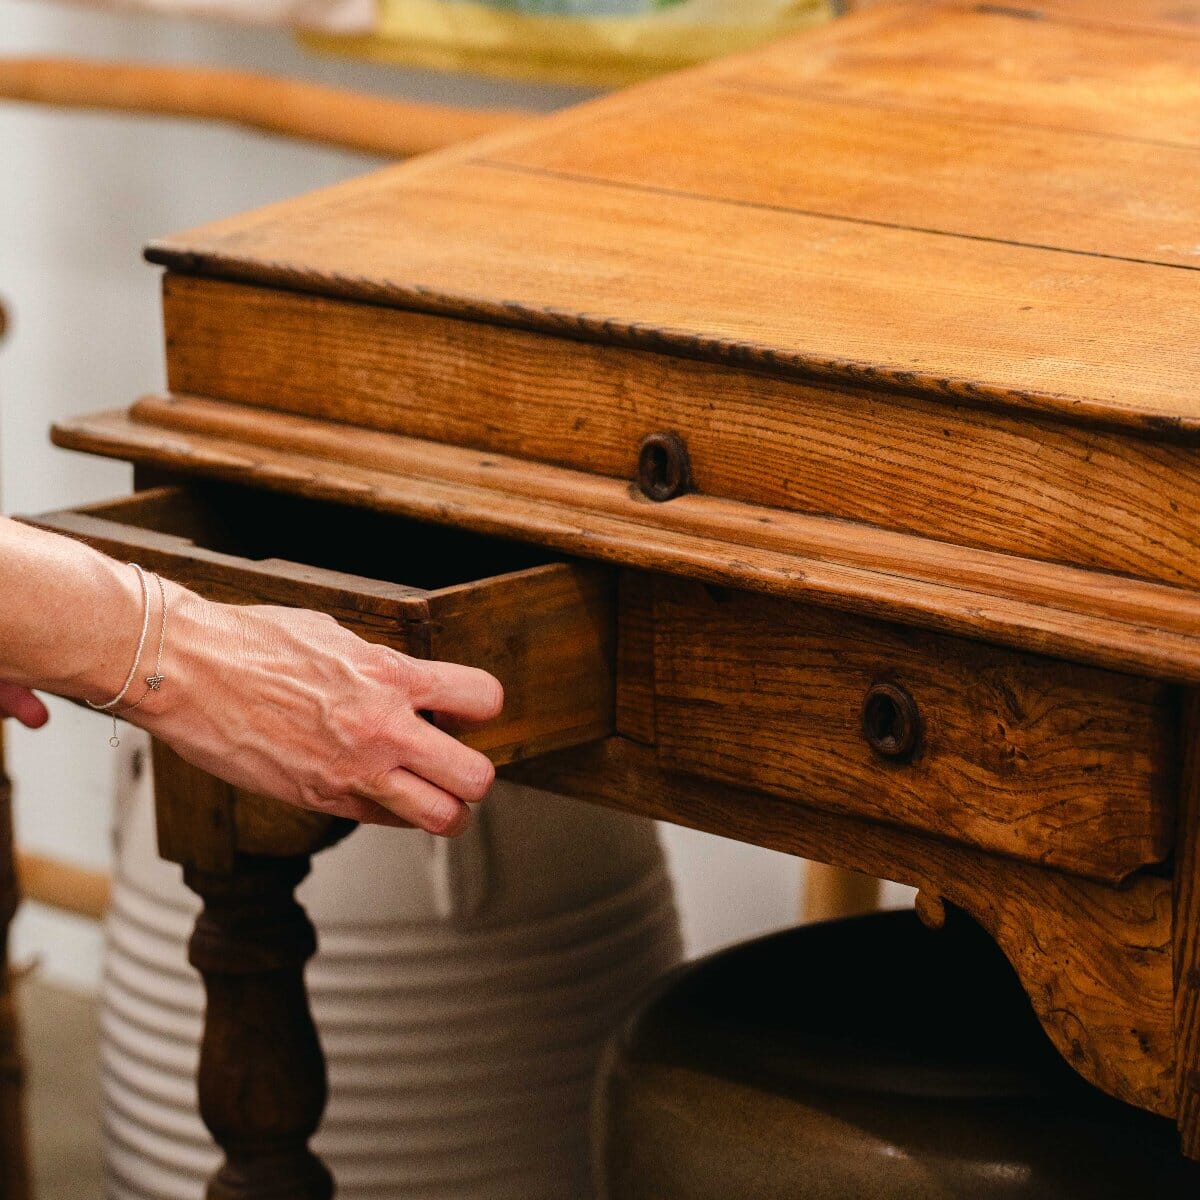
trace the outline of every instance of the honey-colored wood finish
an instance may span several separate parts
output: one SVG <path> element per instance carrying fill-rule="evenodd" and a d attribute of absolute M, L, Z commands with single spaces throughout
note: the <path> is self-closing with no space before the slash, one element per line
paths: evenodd
<path fill-rule="evenodd" d="M 103 921 L 108 912 L 111 900 L 112 880 L 108 872 L 91 869 L 53 857 L 27 851 L 16 854 L 16 868 L 21 894 L 26 899 L 94 921 Z"/>
<path fill-rule="evenodd" d="M 585 542 L 588 556 L 788 597 L 1174 681 L 1200 681 L 1200 592 L 889 532 L 863 524 L 688 494 L 666 504 L 649 504 L 626 481 L 538 464 L 519 459 L 208 400 L 149 398 L 129 412 L 104 413 L 60 423 L 54 429 L 56 444 L 154 467 L 253 483 L 503 536 L 515 534 L 571 554 Z"/>
<path fill-rule="evenodd" d="M 1120 889 L 855 817 L 809 809 L 770 794 L 664 771 L 651 749 L 620 738 L 504 769 L 506 776 L 604 804 L 910 884 L 963 908 L 990 931 L 1015 966 L 1048 1033 L 1075 1069 L 1106 1091 L 1167 1116 L 1174 1113 L 1171 921 L 1171 880 L 1144 873 Z"/>
<path fill-rule="evenodd" d="M 688 581 L 661 580 L 655 596 L 655 703 L 658 752 L 664 767 L 794 798 L 799 804 L 861 815 L 1115 882 L 1167 855 L 1173 836 L 1176 710 L 1168 688 L 1160 684 L 762 597 L 730 594 Z M 920 726 L 911 752 L 892 759 L 874 750 L 864 732 L 864 701 L 873 684 L 896 684 L 915 701 Z"/>
<path fill-rule="evenodd" d="M 1187 749 L 1182 773 L 1174 893 L 1174 983 L 1175 991 L 1177 1115 L 1185 1152 L 1193 1158 L 1200 1158 L 1200 692 L 1189 692 L 1184 708 L 1183 735 Z"/>
<path fill-rule="evenodd" d="M 489 664 L 498 653 L 526 683 L 488 748 L 515 779 L 918 886 L 922 918 L 936 927 L 952 905 L 979 920 L 1009 957 L 1054 1043 L 1081 1074 L 1116 1097 L 1178 1120 L 1186 1152 L 1199 1158 L 1196 963 L 1195 689 L 1200 683 L 1200 242 L 1200 35 L 1178 14 L 1049 0 L 1045 9 L 938 3 L 878 8 L 815 33 L 644 85 L 378 174 L 157 242 L 148 255 L 166 266 L 167 389 L 124 410 L 61 423 L 58 444 L 135 462 L 140 485 L 205 476 L 244 486 L 256 554 L 210 542 L 206 520 L 156 492 L 158 532 L 101 538 L 216 594 L 332 608 L 366 635 Z M 167 764 L 159 787 L 162 848 L 201 874 L 215 906 L 254 854 L 296 863 L 338 833 Z M 385 572 L 297 556 L 293 522 L 267 521 L 280 492 L 340 504 L 337 540 L 378 549 L 396 519 L 453 561 L 452 538 L 513 539 L 535 557 L 518 572 L 483 572 L 406 591 Z M 303 1143 L 314 1105 L 289 1114 L 288 1171 L 321 1192 Z M 524 700 L 555 689 L 569 646 L 585 652 L 552 712 Z M 59 517 L 63 531 L 92 538 L 111 512 Z M 229 1005 L 216 1020 L 221 1045 L 247 1044 Z M 226 1143 L 237 1137 L 229 1094 L 214 1096 Z M 320 1062 L 309 1054 L 296 1093 L 316 1096 Z M 548 550 L 608 566 L 541 566 Z M 892 705 L 893 717 L 862 722 L 868 696 Z M 288 983 L 294 1034 L 308 1028 Z M 238 1199 L 267 1200 L 260 1177 Z"/>
<path fill-rule="evenodd" d="M 391 308 L 168 274 L 163 284 L 169 383 L 174 392 L 307 415 L 619 477 L 633 478 L 639 441 L 649 430 L 685 430 L 696 489 L 707 495 L 805 513 L 818 513 L 1035 558 L 1114 570 L 1171 583 L 1200 583 L 1194 531 L 1200 523 L 1200 452 L 1108 429 L 1084 429 L 1051 419 L 983 414 L 968 404 L 884 393 L 877 389 L 771 378 L 716 364 L 566 340 Z M 1090 484 L 1098 470 L 1120 481 L 1101 491 Z M 293 349 L 301 341 L 312 354 L 298 361 Z M 151 424 L 166 415 L 143 409 Z"/>
<path fill-rule="evenodd" d="M 1039 19 L 1046 11 L 1061 17 L 1071 17 L 1093 24 L 1161 30 L 1174 29 L 1193 31 L 1200 27 L 1200 5 L 1194 0 L 1038 0 L 1034 3 L 1005 6 L 1013 10 L 1026 12 L 1030 19 Z M 851 0 L 846 6 L 847 11 L 858 13 L 874 7 L 895 5 L 898 0 Z M 964 7 L 979 8 L 978 0 L 965 0 Z"/>
<path fill-rule="evenodd" d="M 1162 258 L 1189 250 L 1169 233 L 1195 195 L 1161 156 L 1131 174 L 1119 156 L 1142 139 L 1190 151 L 1198 145 L 1194 37 L 1096 27 L 1047 15 L 1039 22 L 999 7 L 879 10 L 822 32 L 634 89 L 488 141 L 160 242 L 151 257 L 181 270 L 277 285 L 760 367 L 899 388 L 944 400 L 1041 409 L 1076 422 L 1111 421 L 1169 438 L 1196 427 L 1200 412 L 1188 382 L 1196 352 L 1189 336 L 1189 273 Z M 928 137 L 911 139 L 893 188 L 877 189 L 844 211 L 869 159 L 853 145 L 836 159 L 819 203 L 792 204 L 769 191 L 724 196 L 721 179 L 735 161 L 747 178 L 766 178 L 805 162 L 813 132 L 800 123 L 742 153 L 763 86 L 837 100 L 850 112 L 863 98 L 942 116 L 941 136 L 949 139 L 965 111 L 995 128 L 1013 120 L 1058 134 L 1045 152 L 1059 175 L 1075 169 L 1074 130 L 1102 140 L 1110 155 L 1052 231 L 1035 239 L 1013 222 L 1036 203 L 1005 211 L 1006 196 L 1053 184 L 1050 168 L 1033 180 L 995 144 L 972 164 L 991 182 L 965 206 L 989 225 L 906 224 L 891 208 L 944 160 Z M 720 137 L 720 148 L 696 157 L 705 176 L 682 188 L 663 181 L 655 144 L 666 126 L 679 160 L 697 138 Z M 600 162 L 576 174 L 555 167 L 564 136 Z M 620 120 L 621 177 L 604 166 L 604 122 Z M 1141 249 L 1119 241 L 1123 214 L 1138 215 L 1149 241 Z M 1101 242 L 1080 241 L 1078 227 L 1099 218 Z M 721 85 L 701 108 L 677 111 L 715 82 Z"/>
<path fill-rule="evenodd" d="M 418 154 L 532 119 L 533 114 L 496 110 L 470 109 L 352 92 L 299 80 L 233 70 L 77 59 L 0 57 L 0 99 L 46 105 L 222 121 L 262 131 L 391 158 Z"/>

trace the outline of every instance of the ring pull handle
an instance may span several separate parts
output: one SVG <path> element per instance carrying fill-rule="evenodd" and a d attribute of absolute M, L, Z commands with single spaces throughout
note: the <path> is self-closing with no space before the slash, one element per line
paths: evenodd
<path fill-rule="evenodd" d="M 921 721 L 919 709 L 914 699 L 903 687 L 890 683 L 876 683 L 868 689 L 863 704 L 861 718 L 863 733 L 872 750 L 881 757 L 894 761 L 908 761 L 916 751 L 921 735 Z"/>
<path fill-rule="evenodd" d="M 678 434 L 667 432 L 656 432 L 644 438 L 639 448 L 637 485 L 645 497 L 654 502 L 664 502 L 682 495 L 691 489 L 691 475 L 690 462 L 685 442 Z"/>

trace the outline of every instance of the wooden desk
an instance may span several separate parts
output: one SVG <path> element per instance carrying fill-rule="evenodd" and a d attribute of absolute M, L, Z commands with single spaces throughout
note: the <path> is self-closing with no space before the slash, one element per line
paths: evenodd
<path fill-rule="evenodd" d="M 163 265 L 169 392 L 56 428 L 58 444 L 138 463 L 136 497 L 41 520 L 221 597 L 324 607 L 370 638 L 491 668 L 506 682 L 510 709 L 482 743 L 514 776 L 574 795 L 917 885 L 928 922 L 951 902 L 981 921 L 1012 961 L 1050 1037 L 1079 1072 L 1114 1096 L 1177 1120 L 1186 1154 L 1200 1158 L 1200 701 L 1200 300 L 1200 38 L 998 6 L 877 9 L 813 35 L 658 81 L 502 135 L 154 244 L 149 258 Z M 204 1116 L 229 1157 L 211 1197 L 325 1196 L 331 1184 L 305 1144 L 324 1104 L 323 1072 L 300 981 L 312 934 L 291 893 L 313 851 L 344 831 L 225 788 L 159 751 L 160 842 L 207 904 L 191 950 L 211 995 L 200 1087 Z"/>

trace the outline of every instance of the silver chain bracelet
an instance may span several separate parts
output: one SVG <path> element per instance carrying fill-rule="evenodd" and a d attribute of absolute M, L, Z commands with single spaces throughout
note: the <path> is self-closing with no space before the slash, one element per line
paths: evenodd
<path fill-rule="evenodd" d="M 101 705 L 84 700 L 93 710 L 108 712 L 112 715 L 113 731 L 108 743 L 115 749 L 120 746 L 116 710 L 122 704 L 132 685 L 145 648 L 150 619 L 151 599 L 146 573 L 138 563 L 130 563 L 138 575 L 143 597 L 143 622 L 136 652 L 130 671 L 120 692 L 111 700 Z M 162 656 L 164 651 L 167 616 L 167 606 L 164 586 L 161 577 L 153 573 L 159 592 L 161 604 L 160 631 L 154 673 L 145 679 L 146 689 L 138 700 L 129 706 L 129 712 L 139 707 L 150 693 L 159 691 L 164 680 L 161 670 Z"/>

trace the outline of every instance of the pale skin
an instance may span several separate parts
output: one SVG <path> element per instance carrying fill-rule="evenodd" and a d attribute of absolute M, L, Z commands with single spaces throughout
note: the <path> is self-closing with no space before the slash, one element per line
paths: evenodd
<path fill-rule="evenodd" d="M 504 704 L 501 685 L 489 674 L 466 666 L 417 660 L 360 639 L 321 614 L 267 606 L 234 606 L 210 602 L 164 579 L 168 621 L 160 690 L 148 690 L 143 680 L 154 673 L 161 608 L 157 585 L 150 579 L 150 632 L 121 716 L 166 742 L 185 759 L 236 786 L 295 805 L 370 823 L 416 827 L 452 837 L 470 824 L 471 804 L 484 800 L 495 778 L 491 761 L 451 735 L 495 719 Z M 0 517 L 0 712 L 36 729 L 49 718 L 37 690 L 98 704 L 112 699 L 125 683 L 141 632 L 144 600 L 136 571 L 76 542 Z"/>

